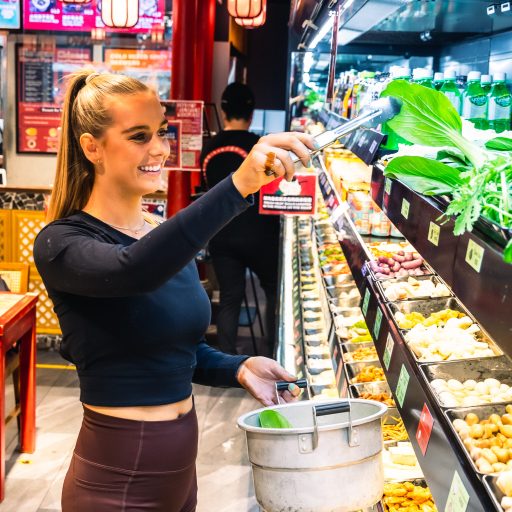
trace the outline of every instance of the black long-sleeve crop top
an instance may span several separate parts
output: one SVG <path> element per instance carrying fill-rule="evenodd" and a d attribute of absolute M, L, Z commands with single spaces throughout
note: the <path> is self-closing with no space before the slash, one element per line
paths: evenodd
<path fill-rule="evenodd" d="M 49 224 L 38 234 L 34 246 L 34 258 L 58 317 L 63 335 L 61 355 L 76 365 L 80 383 L 81 401 L 90 405 L 113 406 L 161 405 L 183 400 L 192 393 L 192 381 L 208 385 L 237 386 L 236 371 L 246 357 L 226 355 L 208 346 L 204 341 L 204 334 L 210 322 L 210 303 L 198 277 L 194 257 L 215 233 L 250 204 L 237 191 L 230 175 L 201 198 L 138 240 L 124 234 L 85 212 L 79 212 Z"/>

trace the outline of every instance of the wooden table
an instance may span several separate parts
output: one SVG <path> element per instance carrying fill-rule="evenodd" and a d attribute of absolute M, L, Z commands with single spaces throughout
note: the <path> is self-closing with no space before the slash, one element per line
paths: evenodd
<path fill-rule="evenodd" d="M 35 367 L 36 359 L 36 304 L 38 299 L 36 295 L 28 294 L 16 294 L 3 291 L 0 295 L 0 501 L 4 500 L 5 466 L 5 370 L 6 352 L 19 342 L 20 386 L 20 452 L 33 453 L 35 449 L 35 431 L 36 385 Z"/>

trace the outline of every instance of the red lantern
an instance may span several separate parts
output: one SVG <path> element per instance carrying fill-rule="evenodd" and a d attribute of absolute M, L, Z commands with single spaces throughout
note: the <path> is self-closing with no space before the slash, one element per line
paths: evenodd
<path fill-rule="evenodd" d="M 116 28 L 129 28 L 133 27 L 137 24 L 139 17 L 139 0 L 102 0 L 101 15 L 102 21 L 107 27 Z"/>
<path fill-rule="evenodd" d="M 265 23 L 266 19 L 266 0 L 263 6 L 261 14 L 259 16 L 252 18 L 235 18 L 235 22 L 239 25 L 245 28 L 250 29 L 257 28 L 261 26 Z"/>
<path fill-rule="evenodd" d="M 228 11 L 231 16 L 237 18 L 255 18 L 261 15 L 265 4 L 266 4 L 266 0 L 228 0 L 227 5 Z"/>

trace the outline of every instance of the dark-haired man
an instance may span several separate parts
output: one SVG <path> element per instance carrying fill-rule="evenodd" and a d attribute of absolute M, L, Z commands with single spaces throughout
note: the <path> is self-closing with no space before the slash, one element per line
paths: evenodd
<path fill-rule="evenodd" d="M 269 355 L 273 355 L 275 332 L 275 309 L 276 303 L 279 236 L 279 218 L 275 216 L 267 216 L 258 214 L 258 205 L 259 197 L 255 197 L 255 203 L 242 214 L 234 219 L 211 240 L 209 247 L 220 290 L 220 302 L 217 320 L 217 333 L 220 349 L 228 353 L 236 353 L 236 344 L 240 310 L 246 283 L 246 268 L 251 269 L 257 276 L 266 296 L 266 336 Z M 211 188 L 239 167 L 243 160 L 258 140 L 258 136 L 248 131 L 251 124 L 255 103 L 254 97 L 248 86 L 236 82 L 227 86 L 222 95 L 221 105 L 224 128 L 204 146 L 201 156 L 201 167 L 206 177 L 207 185 Z"/>

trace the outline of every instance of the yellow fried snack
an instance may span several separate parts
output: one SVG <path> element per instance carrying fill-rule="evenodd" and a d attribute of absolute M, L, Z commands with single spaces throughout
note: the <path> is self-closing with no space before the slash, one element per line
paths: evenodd
<path fill-rule="evenodd" d="M 402 418 L 392 418 L 398 423 L 394 424 L 383 424 L 382 429 L 384 441 L 404 441 L 408 440 L 408 435 L 406 430 Z"/>
<path fill-rule="evenodd" d="M 381 381 L 385 380 L 383 369 L 374 365 L 370 365 L 363 368 L 359 374 L 353 379 L 352 378 L 352 383 L 365 382 Z"/>
<path fill-rule="evenodd" d="M 387 512 L 438 512 L 428 487 L 417 486 L 410 482 L 404 482 L 402 483 L 386 483 L 384 486 L 384 495 L 382 501 Z"/>

